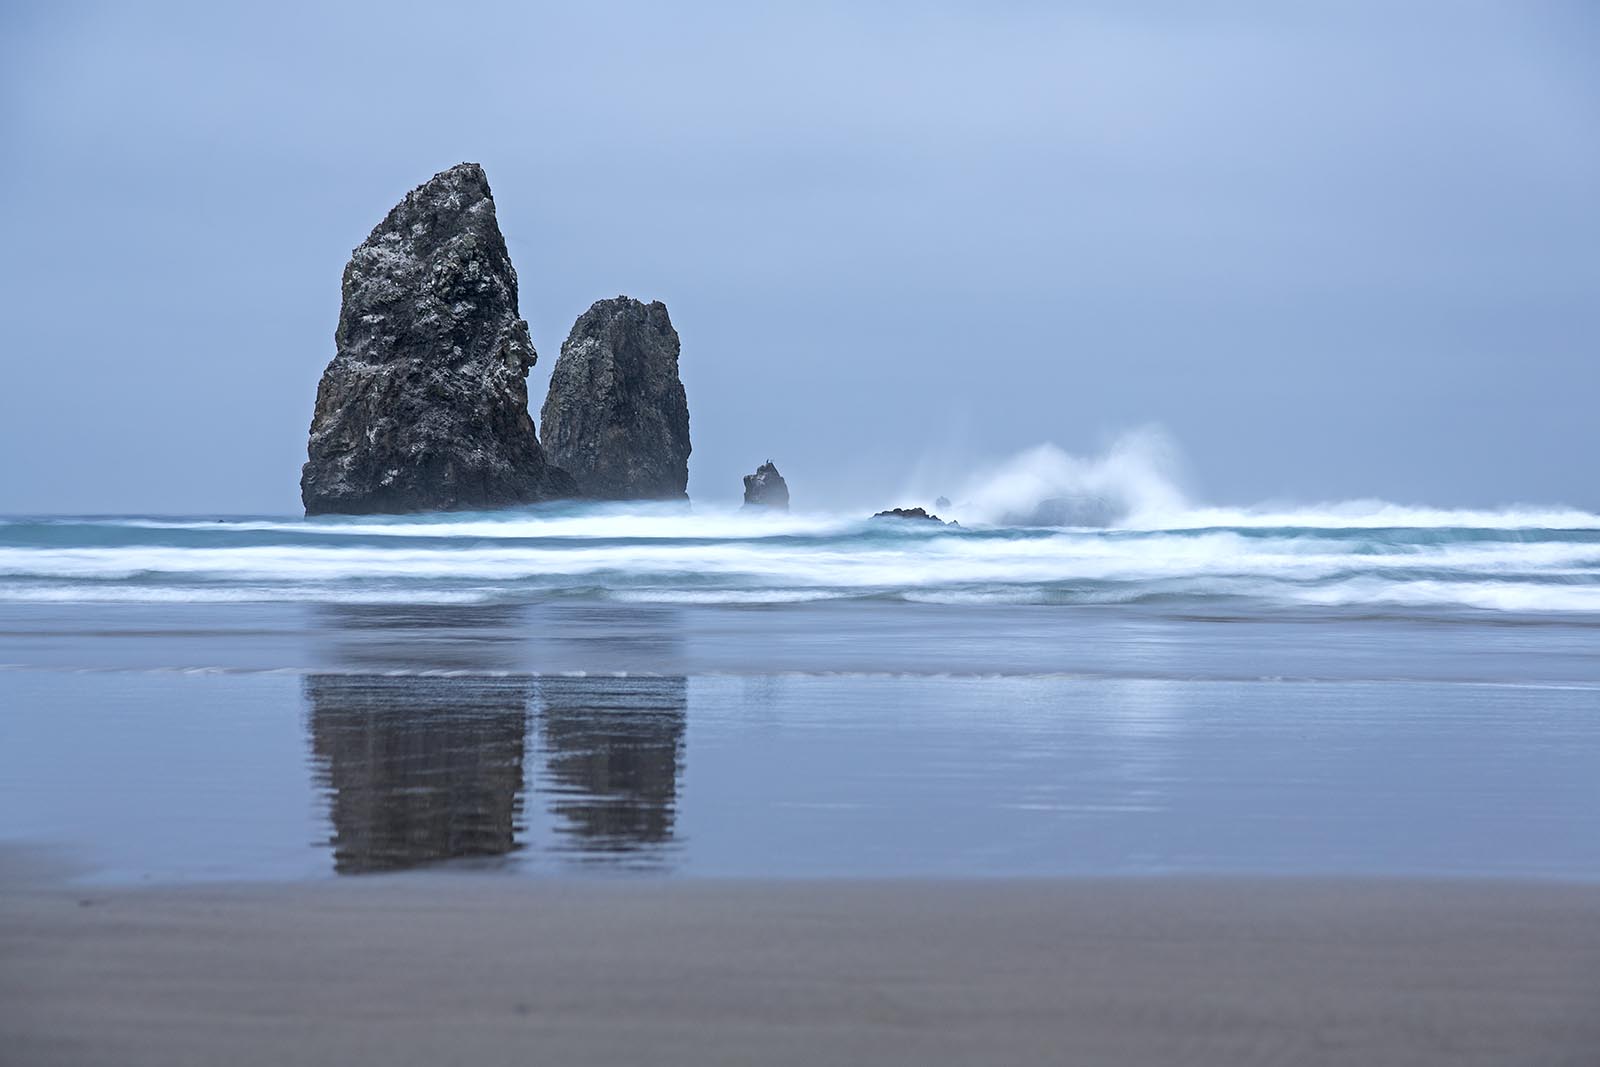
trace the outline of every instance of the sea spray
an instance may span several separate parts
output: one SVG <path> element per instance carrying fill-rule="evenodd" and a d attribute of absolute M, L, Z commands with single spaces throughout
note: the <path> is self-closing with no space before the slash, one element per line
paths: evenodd
<path fill-rule="evenodd" d="M 1120 437 L 1102 457 L 1075 457 L 1053 444 L 1040 444 L 980 473 L 967 482 L 957 502 L 956 513 L 963 521 L 1018 526 L 1097 527 L 1160 523 L 1163 518 L 1182 514 L 1189 506 L 1179 485 L 1177 450 L 1162 431 L 1150 427 Z"/>

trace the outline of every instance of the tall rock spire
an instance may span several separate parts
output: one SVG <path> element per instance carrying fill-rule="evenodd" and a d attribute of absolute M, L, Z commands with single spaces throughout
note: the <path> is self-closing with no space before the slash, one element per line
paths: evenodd
<path fill-rule="evenodd" d="M 354 251 L 344 273 L 335 354 L 319 384 L 301 486 L 306 513 L 377 513 L 501 507 L 574 494 L 572 480 L 546 461 L 528 410 L 526 378 L 537 357 L 518 307 L 517 278 L 496 219 L 494 202 L 482 167 L 464 162 L 437 175 L 408 194 Z"/>

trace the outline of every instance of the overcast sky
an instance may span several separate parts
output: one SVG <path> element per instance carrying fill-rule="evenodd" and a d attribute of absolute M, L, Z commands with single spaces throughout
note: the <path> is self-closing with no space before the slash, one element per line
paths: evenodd
<path fill-rule="evenodd" d="M 332 354 L 341 270 L 351 250 L 407 190 L 461 159 L 485 164 L 540 359 L 529 381 L 536 413 L 565 333 L 591 301 L 620 293 L 665 301 L 680 332 L 692 423 L 691 495 L 702 500 L 737 498 L 740 475 L 770 456 L 789 478 L 797 505 L 862 506 L 892 497 L 917 470 L 938 480 L 1044 441 L 1090 454 L 1133 427 L 1162 426 L 1180 450 L 1194 496 L 1217 503 L 1374 497 L 1440 504 L 1600 502 L 1600 4 L 1499 3 L 1163 4 L 637 4 L 68 4 L 0 4 L 0 329 L 0 512 L 293 512 L 317 377 Z"/>

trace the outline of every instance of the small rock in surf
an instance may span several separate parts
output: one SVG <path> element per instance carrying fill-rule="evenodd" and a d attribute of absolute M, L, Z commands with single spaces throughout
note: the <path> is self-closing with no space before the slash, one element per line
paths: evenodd
<path fill-rule="evenodd" d="M 943 522 L 937 515 L 931 514 L 921 507 L 907 509 L 897 508 L 887 510 L 876 513 L 871 517 L 874 519 L 892 519 L 903 520 Z"/>
<path fill-rule="evenodd" d="M 789 492 L 785 481 L 770 458 L 752 474 L 743 476 L 744 495 L 743 508 L 765 508 L 787 511 L 790 503 Z"/>

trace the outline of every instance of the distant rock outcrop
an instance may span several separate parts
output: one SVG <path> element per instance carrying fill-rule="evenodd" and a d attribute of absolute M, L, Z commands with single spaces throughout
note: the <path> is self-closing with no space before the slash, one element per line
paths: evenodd
<path fill-rule="evenodd" d="M 787 511 L 790 503 L 789 492 L 785 481 L 774 464 L 769 459 L 752 474 L 743 476 L 744 495 L 743 508 L 768 508 Z"/>
<path fill-rule="evenodd" d="M 319 384 L 301 485 L 306 513 L 381 513 L 507 506 L 574 494 L 573 481 L 546 461 L 527 404 L 526 377 L 537 357 L 518 307 L 517 278 L 496 220 L 495 205 L 482 167 L 464 162 L 441 173 L 407 195 L 354 251 L 343 275 L 341 312 L 335 336 L 336 351 Z"/>
<path fill-rule="evenodd" d="M 621 296 L 597 302 L 579 318 L 561 349 L 540 416 L 545 445 L 551 461 L 570 474 L 583 495 L 603 499 L 685 499 L 690 455 L 689 417 L 684 388 L 679 377 L 680 341 L 662 302 L 647 304 Z"/>
<path fill-rule="evenodd" d="M 876 519 L 922 520 L 927 521 L 942 522 L 937 515 L 931 514 L 921 507 L 905 509 L 896 508 L 876 513 L 871 518 Z"/>

